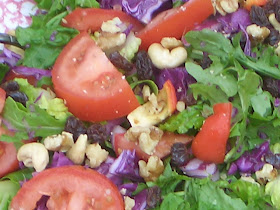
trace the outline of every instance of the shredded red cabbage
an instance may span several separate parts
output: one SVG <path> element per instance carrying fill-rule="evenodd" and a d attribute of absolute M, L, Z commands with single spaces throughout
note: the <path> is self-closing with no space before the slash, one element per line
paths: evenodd
<path fill-rule="evenodd" d="M 13 70 L 16 73 L 20 75 L 29 76 L 33 76 L 38 80 L 39 80 L 43 77 L 45 76 L 46 77 L 51 77 L 51 71 L 42 69 L 33 68 L 22 66 L 16 66 L 18 67 L 14 67 Z"/>

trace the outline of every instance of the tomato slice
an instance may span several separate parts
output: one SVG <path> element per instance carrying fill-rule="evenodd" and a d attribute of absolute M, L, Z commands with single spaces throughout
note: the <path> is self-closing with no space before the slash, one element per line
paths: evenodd
<path fill-rule="evenodd" d="M 204 161 L 216 163 L 223 163 L 226 151 L 226 144 L 229 137 L 231 125 L 231 121 L 232 105 L 231 103 L 220 103 L 214 105 L 213 110 L 214 108 L 214 114 L 207 118 L 200 131 L 195 137 L 192 144 L 192 151 L 195 156 L 199 159 Z"/>
<path fill-rule="evenodd" d="M 190 0 L 180 7 L 167 10 L 157 15 L 144 29 L 140 31 L 137 35 L 142 40 L 141 47 L 143 49 L 147 49 L 153 43 L 159 43 L 163 37 L 174 37 L 179 39 L 187 32 L 206 19 L 215 12 L 214 11 L 211 0 Z"/>
<path fill-rule="evenodd" d="M 80 8 L 76 8 L 75 10 L 65 17 L 63 22 L 62 23 L 63 26 L 74 28 L 80 31 L 91 31 L 93 32 L 99 30 L 103 22 L 105 22 L 109 20 L 111 20 L 116 17 L 119 17 L 121 21 L 127 24 L 132 24 L 133 26 L 133 31 L 137 31 L 141 30 L 144 26 L 141 22 L 125 13 L 120 10 L 111 10 L 95 8 L 86 8 L 84 9 Z"/>
<path fill-rule="evenodd" d="M 13 143 L 9 143 L 1 141 L 0 142 L 0 178 L 6 175 L 11 172 L 16 171 L 19 167 L 19 163 L 17 159 L 17 152 L 15 147 Z M 12 133 L 2 127 L 0 127 L 0 136 L 3 134 L 9 135 L 13 135 Z"/>
<path fill-rule="evenodd" d="M 11 209 L 35 209 L 37 201 L 44 195 L 50 196 L 46 206 L 50 209 L 66 209 L 70 210 L 83 209 L 96 209 L 117 210 L 124 209 L 124 203 L 122 197 L 119 192 L 117 187 L 106 177 L 98 172 L 91 169 L 80 166 L 65 166 L 45 170 L 34 177 L 24 184 L 13 199 L 11 203 Z"/>
<path fill-rule="evenodd" d="M 0 114 L 2 112 L 5 104 L 6 97 L 6 93 L 4 89 L 0 88 Z"/>
<path fill-rule="evenodd" d="M 268 0 L 245 0 L 244 3 L 244 8 L 247 8 L 245 9 L 250 10 L 253 5 L 260 6 L 262 6 L 266 4 Z"/>
<path fill-rule="evenodd" d="M 85 32 L 83 32 L 70 41 L 59 56 L 56 61 L 52 71 L 52 80 L 54 85 L 54 89 L 58 97 L 65 99 L 67 107 L 76 116 L 82 120 L 89 121 L 99 121 L 115 119 L 126 115 L 139 106 L 139 104 L 132 90 L 122 74 L 118 71 L 108 59 L 105 54 L 95 43 L 89 35 Z"/>
<path fill-rule="evenodd" d="M 190 143 L 192 141 L 193 137 L 191 136 L 179 134 L 175 134 L 170 132 L 165 132 L 162 137 L 155 149 L 155 152 L 152 154 L 157 156 L 162 159 L 170 154 L 171 148 L 174 143 L 178 143 L 178 142 L 186 144 Z M 113 143 L 114 149 L 117 155 L 120 155 L 123 150 L 135 150 L 138 157 L 143 160 L 147 161 L 150 156 L 142 150 L 137 142 L 131 141 L 125 138 L 124 133 L 118 133 L 116 134 L 115 134 Z"/>

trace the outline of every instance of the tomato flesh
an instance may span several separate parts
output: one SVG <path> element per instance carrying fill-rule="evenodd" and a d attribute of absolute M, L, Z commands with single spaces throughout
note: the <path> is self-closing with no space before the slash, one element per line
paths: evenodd
<path fill-rule="evenodd" d="M 214 11 L 211 0 L 190 0 L 180 7 L 167 10 L 157 15 L 144 29 L 140 31 L 137 35 L 142 40 L 141 47 L 143 49 L 147 49 L 153 43 L 159 43 L 163 37 L 174 37 L 180 39 L 187 32 L 206 19 L 215 12 Z"/>
<path fill-rule="evenodd" d="M 139 106 L 139 104 L 132 90 L 122 74 L 118 71 L 108 59 L 105 54 L 95 43 L 87 33 L 83 32 L 70 41 L 63 50 L 56 61 L 52 71 L 52 79 L 54 86 L 55 93 L 66 101 L 66 105 L 73 114 L 82 120 L 89 121 L 99 121 L 115 119 L 126 115 Z"/>
<path fill-rule="evenodd" d="M 170 132 L 165 132 L 157 145 L 153 154 L 153 155 L 157 156 L 162 159 L 170 154 L 171 148 L 174 143 L 178 143 L 178 142 L 186 144 L 190 143 L 192 141 L 193 137 L 191 136 L 179 134 L 175 134 Z M 123 150 L 135 150 L 138 157 L 143 160 L 147 161 L 149 159 L 150 155 L 149 155 L 142 150 L 137 142 L 131 141 L 125 138 L 124 133 L 119 133 L 114 135 L 114 149 L 117 155 L 120 155 Z"/>
<path fill-rule="evenodd" d="M 37 175 L 30 180 L 23 184 L 22 188 L 18 192 L 11 202 L 11 209 L 34 209 L 36 206 L 36 202 L 44 195 L 50 196 L 50 197 L 46 205 L 52 209 L 100 209 L 117 210 L 124 209 L 124 203 L 122 197 L 119 192 L 118 189 L 108 178 L 94 170 L 80 166 L 66 166 L 48 169 L 47 169 Z"/>
<path fill-rule="evenodd" d="M 6 93 L 4 89 L 0 88 L 0 114 L 2 112 L 5 104 L 6 97 Z"/>
<path fill-rule="evenodd" d="M 219 163 L 223 163 L 226 151 L 226 144 L 229 137 L 231 125 L 231 121 L 232 105 L 231 103 L 221 103 L 219 104 L 215 104 L 213 108 L 214 110 L 214 114 L 207 118 L 201 129 L 194 139 L 192 143 L 192 151 L 195 156 L 199 159 L 208 162 Z"/>
<path fill-rule="evenodd" d="M 109 20 L 111 20 L 116 17 L 119 17 L 121 21 L 127 24 L 132 24 L 133 26 L 133 31 L 138 31 L 144 27 L 138 20 L 119 10 L 111 10 L 95 8 L 86 8 L 84 9 L 80 8 L 75 9 L 75 10 L 65 17 L 63 22 L 62 23 L 63 26 L 74 28 L 80 31 L 89 31 L 93 32 L 99 30 L 103 22 L 105 22 Z"/>

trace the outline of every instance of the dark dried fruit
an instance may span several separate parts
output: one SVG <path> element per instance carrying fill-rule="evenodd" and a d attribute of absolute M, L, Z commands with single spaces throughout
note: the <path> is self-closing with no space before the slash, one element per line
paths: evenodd
<path fill-rule="evenodd" d="M 18 91 L 20 87 L 19 88 L 19 84 L 15 81 L 8 81 L 4 83 L 0 86 L 7 92 L 14 91 Z"/>
<path fill-rule="evenodd" d="M 138 76 L 138 77 L 140 80 L 151 79 L 153 76 L 154 72 L 154 67 L 152 62 L 147 53 L 148 52 L 143 51 L 139 51 L 136 56 L 136 58 L 135 63 Z"/>
<path fill-rule="evenodd" d="M 276 79 L 274 79 L 270 77 L 265 77 L 263 80 L 263 90 L 265 90 L 269 92 L 270 92 L 270 94 L 274 97 L 279 97 L 280 95 L 279 91 L 280 85 L 280 81 Z"/>
<path fill-rule="evenodd" d="M 92 142 L 93 143 L 101 143 L 105 142 L 105 141 L 108 137 L 106 130 L 106 128 L 105 126 L 98 123 L 95 123 L 93 124 L 89 127 L 87 129 L 88 140 Z"/>
<path fill-rule="evenodd" d="M 26 94 L 22 92 L 18 91 L 9 91 L 6 96 L 8 97 L 9 95 L 12 99 L 13 97 L 13 100 L 22 104 L 25 106 L 26 106 L 26 102 L 28 101 L 28 98 Z"/>
<path fill-rule="evenodd" d="M 208 53 L 203 53 L 203 58 L 200 62 L 200 66 L 204 69 L 208 68 L 212 63 L 212 60 L 209 58 Z"/>
<path fill-rule="evenodd" d="M 274 154 L 270 153 L 270 154 L 265 155 L 264 159 L 266 163 L 268 163 L 274 166 L 274 168 L 279 169 L 280 169 L 280 154 Z"/>
<path fill-rule="evenodd" d="M 78 137 L 82 134 L 86 134 L 87 130 L 82 121 L 73 116 L 71 116 L 67 118 L 66 124 L 64 130 L 65 131 L 73 134 L 73 138 L 75 142 L 76 141 Z"/>
<path fill-rule="evenodd" d="M 266 27 L 270 25 L 270 23 L 266 15 L 266 14 L 265 10 L 261 7 L 253 5 L 251 8 L 250 15 L 252 23 L 256 24 L 260 26 L 264 26 Z"/>
<path fill-rule="evenodd" d="M 161 199 L 161 190 L 158 186 L 154 186 L 152 187 L 147 189 L 147 206 L 148 210 L 150 208 L 154 208 L 160 203 Z"/>
<path fill-rule="evenodd" d="M 134 65 L 125 58 L 117 51 L 112 53 L 108 56 L 108 57 L 110 61 L 111 61 L 114 66 L 125 71 L 126 72 L 130 72 L 134 69 Z"/>
<path fill-rule="evenodd" d="M 270 45 L 273 46 L 278 44 L 280 40 L 280 34 L 277 30 L 273 29 L 271 29 L 270 32 L 269 36 L 267 37 L 265 41 Z"/>
<path fill-rule="evenodd" d="M 280 1 L 278 0 L 271 0 L 269 1 L 268 1 L 264 7 L 263 7 L 265 11 L 267 18 L 270 14 L 274 13 L 276 17 L 277 20 L 280 21 Z"/>
<path fill-rule="evenodd" d="M 176 165 L 178 166 L 182 166 L 186 164 L 190 159 L 190 155 L 187 150 L 186 146 L 182 143 L 175 143 L 171 148 L 171 162 Z"/>

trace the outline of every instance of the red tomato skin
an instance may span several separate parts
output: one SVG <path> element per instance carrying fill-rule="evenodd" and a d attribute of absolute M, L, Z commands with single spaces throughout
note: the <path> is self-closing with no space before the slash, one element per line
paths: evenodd
<path fill-rule="evenodd" d="M 0 114 L 2 112 L 5 104 L 6 97 L 6 93 L 4 89 L 0 88 Z"/>
<path fill-rule="evenodd" d="M 9 143 L 1 141 L 0 142 L 0 178 L 10 173 L 19 169 L 19 163 L 17 159 L 17 152 L 15 147 L 13 143 Z M 0 127 L 0 136 L 3 134 L 9 135 L 13 135 L 14 134 L 7 130 L 2 127 Z"/>
<path fill-rule="evenodd" d="M 149 46 L 153 43 L 159 43 L 163 37 L 174 37 L 180 39 L 187 32 L 194 28 L 198 24 L 199 24 L 210 16 L 214 13 L 214 11 L 211 0 L 190 0 L 180 7 L 171 9 L 163 12 L 159 14 L 142 30 L 137 34 L 137 37 L 141 38 L 142 42 L 141 45 L 141 49 L 147 50 Z"/>
<path fill-rule="evenodd" d="M 258 6 L 262 6 L 266 4 L 267 2 L 267 0 L 246 0 L 244 3 L 244 8 L 248 9 L 246 10 L 251 10 L 251 7 L 254 5 Z"/>
<path fill-rule="evenodd" d="M 176 93 L 175 89 L 171 81 L 169 80 L 167 80 L 164 84 L 163 88 L 166 90 L 168 101 L 168 108 L 171 114 L 172 113 L 176 110 L 177 99 L 176 94 Z"/>
<path fill-rule="evenodd" d="M 142 29 L 144 27 L 143 24 L 136 19 L 123 12 L 120 10 L 111 10 L 96 8 L 86 8 L 84 9 L 80 8 L 76 8 L 75 10 L 65 17 L 63 23 L 62 21 L 62 25 L 67 27 L 74 28 L 80 31 L 89 31 L 93 32 L 99 30 L 103 22 L 105 22 L 109 20 L 111 20 L 116 17 L 119 17 L 121 21 L 125 23 L 132 24 L 134 28 L 133 27 L 133 31 L 138 31 Z"/>
<path fill-rule="evenodd" d="M 66 101 L 66 105 L 73 114 L 82 120 L 89 121 L 101 121 L 114 119 L 125 116 L 140 105 L 128 83 L 123 76 L 111 63 L 106 56 L 104 52 L 100 49 L 86 32 L 83 32 L 70 41 L 63 50 L 56 61 L 52 71 L 52 77 L 55 93 Z"/>
<path fill-rule="evenodd" d="M 231 125 L 230 126 L 231 121 L 232 105 L 231 103 L 218 103 L 220 104 L 215 104 L 213 108 L 214 114 L 207 118 L 198 134 L 195 137 L 192 143 L 192 151 L 195 156 L 199 159 L 203 161 L 217 163 L 223 163 L 226 151 L 226 144 L 229 137 Z"/>
<path fill-rule="evenodd" d="M 175 134 L 170 132 L 165 132 L 162 137 L 155 149 L 155 152 L 152 154 L 162 159 L 170 154 L 171 148 L 174 143 L 178 143 L 178 142 L 186 144 L 190 143 L 192 141 L 193 137 L 191 136 L 179 134 Z M 123 150 L 135 150 L 138 157 L 139 158 L 146 161 L 149 159 L 150 155 L 149 155 L 143 151 L 142 150 L 137 142 L 131 141 L 125 138 L 124 133 L 117 133 L 119 134 L 115 134 L 114 141 L 114 149 L 117 155 L 120 155 Z"/>
<path fill-rule="evenodd" d="M 22 188 L 18 192 L 11 202 L 11 209 L 15 209 L 28 210 L 36 208 L 36 202 L 40 199 L 43 194 L 51 196 L 49 202 L 57 209 L 61 209 L 61 206 L 67 206 L 67 209 L 98 209 L 119 210 L 124 209 L 124 203 L 117 187 L 106 177 L 93 169 L 85 168 L 81 166 L 64 166 L 55 168 L 47 169 L 35 176 L 31 179 L 23 184 Z M 94 206 L 88 206 L 92 204 L 93 202 Z"/>

